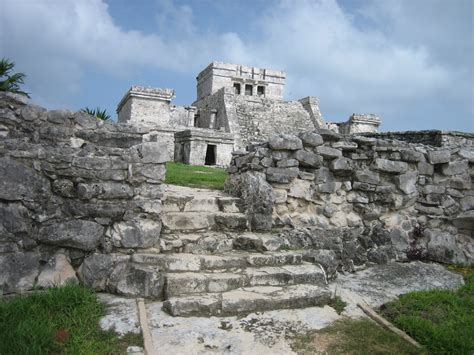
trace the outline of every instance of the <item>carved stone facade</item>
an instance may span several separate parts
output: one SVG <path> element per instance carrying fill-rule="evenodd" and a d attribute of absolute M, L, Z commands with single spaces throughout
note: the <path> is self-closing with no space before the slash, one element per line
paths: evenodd
<path fill-rule="evenodd" d="M 128 91 L 118 105 L 117 111 L 120 123 L 150 126 L 156 130 L 162 138 L 171 144 L 170 151 L 175 153 L 174 159 L 192 164 L 212 161 L 216 165 L 227 166 L 231 158 L 230 151 L 244 149 L 247 145 L 267 140 L 273 133 L 293 133 L 314 128 L 328 128 L 340 133 L 347 134 L 366 132 L 376 132 L 380 122 L 379 116 L 369 114 L 353 114 L 346 123 L 325 123 L 319 108 L 319 98 L 310 96 L 294 101 L 283 101 L 286 74 L 280 71 L 219 62 L 213 62 L 197 75 L 197 99 L 191 106 L 185 107 L 171 105 L 171 101 L 174 96 L 174 91 L 170 89 L 149 88 L 134 86 Z M 210 156 L 215 149 L 219 158 Z M 197 127 L 198 131 L 188 130 Z"/>

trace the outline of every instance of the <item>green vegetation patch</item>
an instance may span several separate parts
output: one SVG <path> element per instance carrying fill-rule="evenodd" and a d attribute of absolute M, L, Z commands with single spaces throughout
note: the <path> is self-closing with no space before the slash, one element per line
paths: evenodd
<path fill-rule="evenodd" d="M 424 354 L 425 352 L 413 346 L 391 332 L 380 327 L 373 322 L 367 319 L 354 320 L 350 319 L 343 319 L 330 326 L 318 331 L 313 331 L 294 339 L 292 346 L 293 350 L 299 354 L 405 354 Z"/>
<path fill-rule="evenodd" d="M 196 166 L 173 162 L 166 162 L 166 176 L 165 183 L 169 184 L 192 187 L 213 189 L 222 190 L 224 189 L 224 183 L 228 175 L 225 169 L 205 166 Z"/>
<path fill-rule="evenodd" d="M 105 307 L 91 290 L 83 286 L 72 284 L 50 289 L 43 292 L 37 291 L 28 295 L 19 296 L 9 299 L 0 299 L 0 355 L 15 354 L 110 354 L 125 353 L 127 346 L 132 345 L 142 346 L 142 338 L 140 334 L 128 334 L 120 339 L 114 331 L 102 331 L 99 326 L 99 320 L 105 313 Z"/>
<path fill-rule="evenodd" d="M 427 348 L 433 354 L 474 354 L 474 274 L 471 266 L 470 271 L 465 278 L 466 284 L 456 291 L 446 290 L 435 290 L 414 292 L 400 296 L 398 300 L 387 304 L 382 307 L 381 311 L 384 316 Z"/>

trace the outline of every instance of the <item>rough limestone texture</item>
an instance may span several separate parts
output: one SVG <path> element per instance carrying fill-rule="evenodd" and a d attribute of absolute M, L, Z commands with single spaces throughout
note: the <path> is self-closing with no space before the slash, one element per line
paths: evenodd
<path fill-rule="evenodd" d="M 283 228 L 284 237 L 289 239 L 289 248 L 308 248 L 333 250 L 336 254 L 340 269 L 353 270 L 369 263 L 384 263 L 392 259 L 404 260 L 416 257 L 416 251 L 421 250 L 419 257 L 446 263 L 468 263 L 474 261 L 474 208 L 473 203 L 474 151 L 468 146 L 435 147 L 427 145 L 361 136 L 345 136 L 323 129 L 301 133 L 297 136 L 289 134 L 274 134 L 266 143 L 250 146 L 249 150 L 234 152 L 229 170 L 230 176 L 226 185 L 227 191 L 238 196 L 249 194 L 256 187 L 240 183 L 247 176 L 257 175 L 267 178 L 260 185 L 270 184 L 269 194 L 273 191 L 272 228 Z M 270 199 L 262 199 L 260 210 L 269 212 Z M 256 229 L 270 230 L 268 222 L 252 226 Z M 258 201 L 252 201 L 252 209 L 259 210 Z M 260 216 L 261 221 L 268 221 L 269 216 Z"/>
<path fill-rule="evenodd" d="M 127 265 L 127 251 L 159 246 L 161 230 L 160 204 L 165 170 L 164 163 L 170 159 L 168 147 L 155 139 L 149 129 L 136 126 L 119 125 L 99 120 L 83 113 L 60 110 L 49 111 L 37 106 L 29 105 L 18 95 L 0 93 L 0 123 L 3 132 L 0 138 L 0 271 L 0 293 L 21 292 L 35 287 L 47 287 L 80 279 L 99 290 L 112 289 L 127 295 L 155 295 L 161 291 L 160 280 L 155 280 L 151 271 L 145 268 L 133 268 Z M 99 277 L 113 271 L 112 266 L 117 266 L 120 260 L 126 267 L 117 279 L 106 282 Z M 150 280 L 142 291 L 137 284 L 142 279 Z M 91 258 L 95 260 L 82 267 L 83 261 Z M 125 261 L 120 259 L 124 250 Z"/>

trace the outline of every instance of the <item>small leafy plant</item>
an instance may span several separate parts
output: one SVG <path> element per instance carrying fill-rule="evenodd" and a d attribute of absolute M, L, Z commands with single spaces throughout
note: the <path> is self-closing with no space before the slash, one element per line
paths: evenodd
<path fill-rule="evenodd" d="M 111 119 L 111 116 L 107 113 L 106 109 L 103 109 L 103 110 L 98 107 L 95 109 L 91 109 L 87 107 L 80 109 L 80 112 L 86 113 L 90 115 L 100 119 L 104 121 L 107 121 Z"/>
<path fill-rule="evenodd" d="M 422 260 L 426 258 L 426 250 L 420 243 L 421 239 L 425 237 L 424 232 L 425 231 L 424 227 L 420 225 L 416 225 L 413 229 L 409 234 L 410 241 L 408 247 L 404 251 L 406 255 L 409 260 Z"/>
<path fill-rule="evenodd" d="M 11 73 L 15 65 L 15 64 L 8 59 L 2 58 L 0 61 L 0 91 L 4 91 L 24 95 L 30 97 L 28 93 L 25 92 L 20 89 L 20 85 L 24 84 L 24 78 L 27 76 L 23 73 Z"/>

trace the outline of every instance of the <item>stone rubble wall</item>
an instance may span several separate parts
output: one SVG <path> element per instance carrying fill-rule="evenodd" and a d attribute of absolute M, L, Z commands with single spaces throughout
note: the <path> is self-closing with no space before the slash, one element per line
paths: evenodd
<path fill-rule="evenodd" d="M 423 130 L 421 131 L 386 132 L 368 133 L 364 134 L 364 136 L 372 137 L 382 139 L 393 139 L 411 143 L 419 143 L 439 147 L 462 146 L 467 147 L 465 146 L 474 147 L 474 133 L 461 132 L 437 130 Z"/>
<path fill-rule="evenodd" d="M 268 142 L 249 146 L 246 151 L 234 152 L 229 172 L 230 176 L 226 183 L 226 191 L 245 200 L 248 211 L 248 220 L 253 230 L 280 229 L 289 239 L 289 247 L 320 248 L 346 255 L 355 268 L 369 262 L 380 262 L 392 259 L 405 259 L 419 248 L 425 258 L 436 261 L 465 263 L 474 261 L 474 191 L 472 181 L 474 174 L 474 151 L 473 147 L 455 146 L 441 148 L 392 140 L 384 140 L 361 136 L 344 136 L 324 129 L 294 135 L 278 134 L 271 136 Z"/>
<path fill-rule="evenodd" d="M 167 143 L 160 140 L 156 132 L 147 127 L 119 125 L 101 121 L 86 114 L 61 110 L 47 111 L 41 107 L 29 105 L 18 95 L 0 93 L 0 293 L 18 292 L 76 279 L 76 273 L 88 284 L 88 276 L 113 271 L 114 279 L 107 285 L 90 285 L 100 290 L 115 290 L 122 285 L 129 285 L 127 278 L 137 280 L 141 277 L 152 277 L 150 273 L 140 270 L 127 270 L 128 252 L 144 248 L 152 248 L 158 244 L 161 228 L 161 210 L 162 184 L 165 174 L 165 161 L 169 160 Z M 95 258 L 98 263 L 90 267 Z"/>

